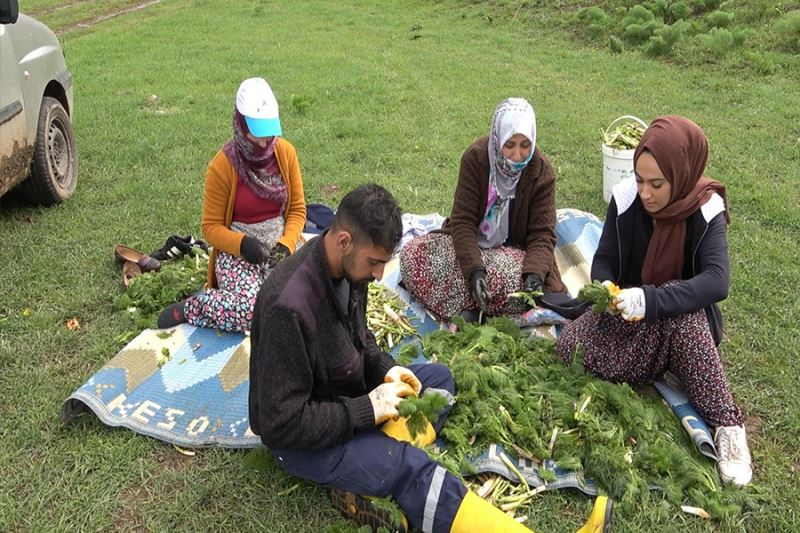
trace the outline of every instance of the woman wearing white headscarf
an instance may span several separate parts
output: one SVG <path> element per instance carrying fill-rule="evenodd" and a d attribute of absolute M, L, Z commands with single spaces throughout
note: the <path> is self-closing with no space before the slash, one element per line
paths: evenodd
<path fill-rule="evenodd" d="M 518 299 L 508 299 L 509 294 L 521 290 L 561 293 L 566 290 L 561 280 L 554 257 L 556 212 L 555 207 L 555 179 L 551 163 L 536 146 L 536 124 L 534 110 L 524 98 L 507 98 L 495 110 L 490 135 L 476 140 L 463 154 L 451 215 L 445 222 L 441 231 L 427 234 L 410 241 L 401 252 L 400 263 L 404 286 L 437 318 L 447 319 L 464 311 L 479 309 L 490 314 L 512 314 L 524 311 L 524 303 Z"/>

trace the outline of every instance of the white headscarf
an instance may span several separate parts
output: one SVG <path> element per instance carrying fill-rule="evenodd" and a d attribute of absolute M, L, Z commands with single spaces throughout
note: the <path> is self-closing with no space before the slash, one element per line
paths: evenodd
<path fill-rule="evenodd" d="M 510 200 L 514 198 L 519 178 L 532 157 L 535 149 L 536 133 L 536 124 L 534 111 L 531 105 L 524 98 L 508 98 L 497 107 L 494 114 L 488 146 L 489 166 L 489 183 L 486 212 L 479 225 L 478 244 L 483 249 L 495 248 L 507 240 L 509 230 L 509 210 Z M 502 146 L 515 134 L 523 134 L 531 143 L 531 153 L 527 160 L 521 165 L 512 162 L 502 155 Z"/>

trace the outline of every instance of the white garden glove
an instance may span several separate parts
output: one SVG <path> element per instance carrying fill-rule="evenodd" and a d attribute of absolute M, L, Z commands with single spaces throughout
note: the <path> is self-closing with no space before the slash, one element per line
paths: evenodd
<path fill-rule="evenodd" d="M 621 312 L 622 318 L 627 321 L 638 321 L 644 319 L 646 307 L 644 291 L 640 288 L 635 288 L 623 289 L 614 299 L 617 310 Z"/>
<path fill-rule="evenodd" d="M 384 382 L 402 382 L 408 384 L 414 391 L 417 395 L 421 390 L 421 383 L 419 380 L 411 370 L 402 366 L 394 366 L 389 369 L 384 378 Z"/>
<path fill-rule="evenodd" d="M 388 420 L 399 416 L 397 406 L 403 398 L 414 395 L 414 391 L 408 383 L 398 382 L 390 382 L 381 384 L 371 391 L 368 395 L 371 402 L 375 418 L 375 424 L 378 425 Z"/>

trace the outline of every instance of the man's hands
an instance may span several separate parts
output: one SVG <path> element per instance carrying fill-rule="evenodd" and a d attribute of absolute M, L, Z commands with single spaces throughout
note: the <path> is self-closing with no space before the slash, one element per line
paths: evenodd
<path fill-rule="evenodd" d="M 242 257 L 251 264 L 262 264 L 268 261 L 270 254 L 266 245 L 257 239 L 249 236 L 244 236 L 241 242 L 240 248 Z"/>
<path fill-rule="evenodd" d="M 388 420 L 399 416 L 397 406 L 403 398 L 410 396 L 415 394 L 414 389 L 407 383 L 393 381 L 379 385 L 368 394 L 368 396 L 371 402 L 375 418 L 375 424 L 378 425 Z"/>
<path fill-rule="evenodd" d="M 486 271 L 479 269 L 475 269 L 470 275 L 469 283 L 472 296 L 478 304 L 481 311 L 485 314 L 489 314 L 489 304 L 491 297 L 491 293 L 489 292 Z"/>
<path fill-rule="evenodd" d="M 421 390 L 421 384 L 419 380 L 411 370 L 402 366 L 394 366 L 389 369 L 384 378 L 384 382 L 389 383 L 389 382 L 404 383 L 408 384 L 413 389 L 414 393 L 418 395 Z"/>
<path fill-rule="evenodd" d="M 616 308 L 621 314 L 623 319 L 627 321 L 638 321 L 644 319 L 646 310 L 644 293 L 643 289 L 637 287 L 622 290 L 615 296 L 614 301 Z"/>

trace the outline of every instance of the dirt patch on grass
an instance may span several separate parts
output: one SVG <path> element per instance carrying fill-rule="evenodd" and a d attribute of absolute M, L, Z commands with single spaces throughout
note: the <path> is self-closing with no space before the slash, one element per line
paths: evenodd
<path fill-rule="evenodd" d="M 131 487 L 120 494 L 121 510 L 115 522 L 114 530 L 121 531 L 147 532 L 148 530 L 145 524 L 145 520 L 140 510 L 148 506 L 149 496 L 146 490 L 140 486 Z"/>
<path fill-rule="evenodd" d="M 120 530 L 140 532 L 147 532 L 146 521 L 143 511 L 151 506 L 151 495 L 146 485 L 136 484 L 129 487 L 119 494 L 121 509 L 116 521 L 114 530 Z M 163 451 L 158 452 L 154 458 L 156 465 L 151 471 L 156 475 L 161 475 L 167 472 L 181 472 L 189 465 L 193 457 L 183 455 L 172 447 L 165 447 Z"/>
<path fill-rule="evenodd" d="M 157 454 L 156 461 L 157 465 L 156 470 L 160 472 L 179 472 L 185 469 L 190 464 L 193 459 L 193 457 L 182 454 L 175 449 L 171 447 Z"/>
<path fill-rule="evenodd" d="M 748 436 L 751 437 L 754 435 L 759 435 L 761 431 L 762 421 L 761 417 L 757 415 L 753 414 L 745 417 L 745 426 Z"/>
<path fill-rule="evenodd" d="M 71 30 L 90 28 L 98 24 L 113 18 L 143 9 L 159 3 L 162 0 L 149 0 L 138 4 L 99 15 L 62 27 L 55 31 L 56 35 L 60 35 Z"/>
<path fill-rule="evenodd" d="M 95 0 L 66 0 L 59 5 L 51 7 L 47 7 L 39 10 L 35 9 L 29 11 L 27 9 L 24 13 L 35 18 L 40 18 L 43 16 L 69 8 Z"/>

